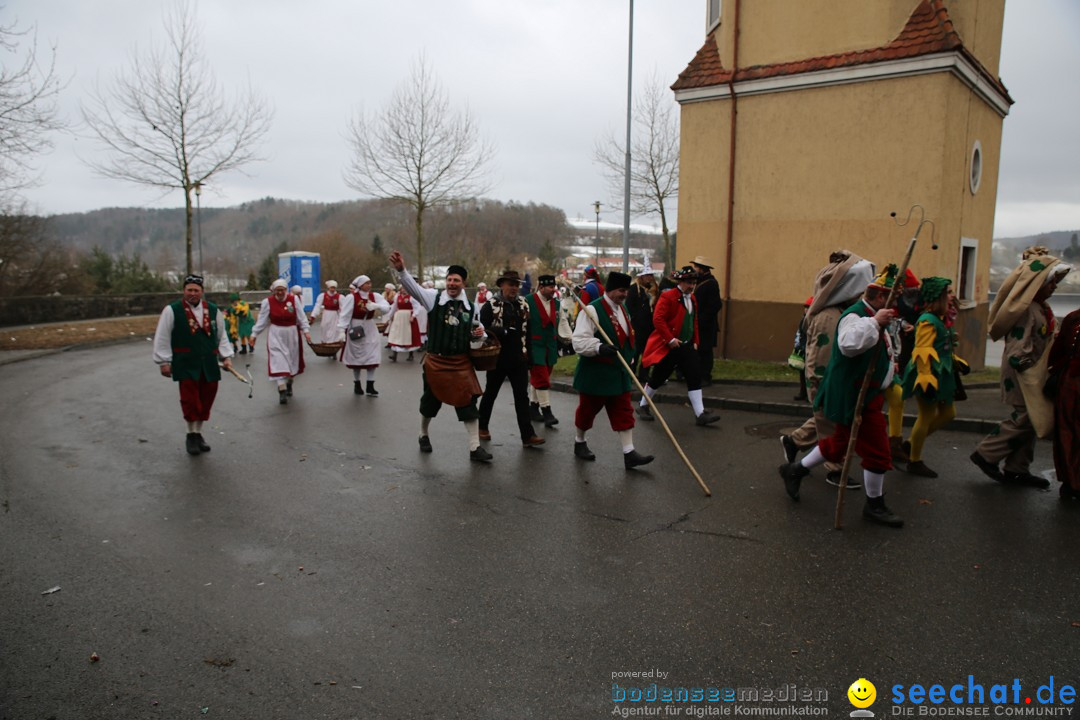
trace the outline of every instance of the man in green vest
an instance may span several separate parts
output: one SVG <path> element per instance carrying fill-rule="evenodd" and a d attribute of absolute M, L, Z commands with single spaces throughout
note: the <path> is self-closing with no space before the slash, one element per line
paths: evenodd
<path fill-rule="evenodd" d="M 653 455 L 642 455 L 634 448 L 632 432 L 635 422 L 630 396 L 631 380 L 628 371 L 615 355 L 621 355 L 629 367 L 633 360 L 635 351 L 634 332 L 624 305 L 631 282 L 630 275 L 614 271 L 609 274 L 604 294 L 579 311 L 573 336 L 573 347 L 579 358 L 573 384 L 579 395 L 579 403 L 575 415 L 575 456 L 591 461 L 596 459 L 586 442 L 586 435 L 601 409 L 606 410 L 611 427 L 619 435 L 623 450 L 624 468 L 629 469 L 653 462 Z M 611 342 L 605 340 L 599 326 Z"/>
<path fill-rule="evenodd" d="M 233 351 L 224 323 L 224 315 L 216 306 L 203 298 L 203 277 L 189 274 L 184 280 L 183 298 L 165 307 L 160 316 L 154 337 L 153 358 L 158 365 L 161 375 L 179 383 L 180 401 L 184 419 L 187 423 L 186 450 L 191 456 L 212 450 L 201 434 L 202 425 L 209 418 L 220 380 L 219 357 L 223 367 L 230 370 Z"/>
<path fill-rule="evenodd" d="M 528 326 L 530 367 L 529 386 L 531 421 L 543 423 L 545 427 L 552 427 L 560 422 L 554 416 L 550 406 L 551 371 L 558 359 L 558 331 L 560 319 L 558 303 L 555 299 L 556 280 L 554 275 L 539 275 L 537 291 L 527 297 L 529 309 L 529 321 Z"/>
<path fill-rule="evenodd" d="M 786 491 L 793 500 L 798 500 L 801 481 L 813 467 L 826 461 L 838 463 L 844 460 L 856 412 L 856 405 L 866 373 L 873 361 L 874 367 L 864 405 L 861 409 L 861 421 L 856 438 L 855 451 L 862 459 L 863 483 L 866 499 L 863 516 L 870 521 L 896 528 L 902 527 L 903 521 L 886 506 L 884 500 L 884 475 L 892 466 L 886 419 L 883 410 L 885 398 L 884 391 L 893 383 L 895 351 L 886 328 L 896 315 L 896 310 L 886 307 L 890 287 L 895 279 L 896 266 L 891 266 L 872 281 L 861 298 L 841 315 L 836 332 L 836 351 L 832 352 L 815 403 L 836 426 L 835 434 L 821 440 L 802 460 L 781 465 L 779 469 Z M 878 349 L 879 342 L 884 342 L 885 347 Z"/>
<path fill-rule="evenodd" d="M 428 313 L 428 332 L 427 353 L 422 364 L 423 392 L 420 402 L 421 426 L 419 441 L 420 451 L 429 453 L 433 451 L 428 432 L 431 419 L 435 417 L 444 403 L 451 405 L 467 430 L 470 459 L 479 462 L 490 462 L 493 456 L 480 445 L 479 412 L 476 399 L 483 394 L 469 356 L 470 346 L 481 343 L 486 336 L 475 305 L 470 303 L 464 290 L 468 270 L 460 265 L 449 265 L 445 279 L 445 290 L 425 289 L 405 270 L 405 259 L 399 251 L 393 251 L 388 260 L 397 273 L 399 282 L 415 301 L 423 304 Z"/>

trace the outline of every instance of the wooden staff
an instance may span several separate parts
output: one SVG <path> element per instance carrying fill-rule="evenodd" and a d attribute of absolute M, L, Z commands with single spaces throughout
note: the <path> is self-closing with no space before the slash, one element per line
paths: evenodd
<path fill-rule="evenodd" d="M 653 401 L 645 392 L 643 387 L 622 355 L 618 350 L 618 345 L 612 341 L 600 324 L 594 308 L 590 307 L 582 302 L 580 298 L 571 288 L 567 287 L 566 289 L 594 324 L 606 343 L 616 348 L 616 356 L 625 370 L 644 397 L 657 420 L 658 420 L 680 456 L 704 492 L 707 497 L 711 497 L 711 491 L 699 474 L 681 447 Z M 592 314 L 588 311 L 592 309 Z"/>
<path fill-rule="evenodd" d="M 865 373 L 857 400 L 839 483 L 834 522 L 834 529 L 838 530 L 842 529 L 842 517 L 848 474 L 852 461 L 857 438 L 862 423 L 862 411 L 879 357 L 885 345 L 886 327 L 881 327 L 879 340 L 873 349 L 870 363 Z M 894 304 L 916 244 L 918 233 L 923 223 L 921 223 L 915 234 L 910 241 L 908 249 L 888 295 L 884 308 L 889 308 Z"/>

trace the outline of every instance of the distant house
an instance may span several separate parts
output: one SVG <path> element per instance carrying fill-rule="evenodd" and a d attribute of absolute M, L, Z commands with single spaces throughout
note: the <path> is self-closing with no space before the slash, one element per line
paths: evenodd
<path fill-rule="evenodd" d="M 785 357 L 814 276 L 833 249 L 847 248 L 881 265 L 901 261 L 916 223 L 897 229 L 889 212 L 904 218 L 913 204 L 921 204 L 936 227 L 937 251 L 931 249 L 930 227 L 924 229 L 911 266 L 916 274 L 952 277 L 963 308 L 958 323 L 964 357 L 981 367 L 988 314 L 987 295 L 1002 123 L 1013 102 L 998 75 L 1005 0 L 722 0 L 707 0 L 706 41 L 672 87 L 681 106 L 681 169 L 678 214 L 679 264 L 700 254 L 714 258 L 725 297 L 721 350 L 728 357 L 775 359 Z"/>

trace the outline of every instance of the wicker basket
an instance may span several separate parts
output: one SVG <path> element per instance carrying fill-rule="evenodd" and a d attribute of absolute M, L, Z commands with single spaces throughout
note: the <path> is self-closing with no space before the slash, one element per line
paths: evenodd
<path fill-rule="evenodd" d="M 332 357 L 338 354 L 345 345 L 344 341 L 329 343 L 309 343 L 309 346 L 317 357 Z"/>
<path fill-rule="evenodd" d="M 382 335 L 386 334 L 387 326 L 387 322 L 378 322 L 376 324 L 377 332 Z"/>
<path fill-rule="evenodd" d="M 470 359 L 476 371 L 488 371 L 494 369 L 497 363 L 501 348 L 500 344 L 497 338 L 489 335 L 481 347 L 474 349 L 470 348 L 469 353 Z"/>

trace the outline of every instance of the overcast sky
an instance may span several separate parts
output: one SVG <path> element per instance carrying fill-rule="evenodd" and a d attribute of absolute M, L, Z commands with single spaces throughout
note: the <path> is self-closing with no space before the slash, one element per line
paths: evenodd
<path fill-rule="evenodd" d="M 625 133 L 628 0 L 311 0 L 202 0 L 196 5 L 206 54 L 222 87 L 239 89 L 248 79 L 274 106 L 274 122 L 262 151 L 268 160 L 216 178 L 201 196 L 205 206 L 233 205 L 267 196 L 327 202 L 359 198 L 341 179 L 347 151 L 344 133 L 349 116 L 381 109 L 423 51 L 454 105 L 470 109 L 486 137 L 497 147 L 490 198 L 556 205 L 572 217 L 593 218 L 593 200 L 607 201 L 607 189 L 592 155 L 598 137 Z M 1001 76 L 1017 103 L 1005 121 L 995 236 L 1002 237 L 1080 228 L 1080 86 L 1074 74 L 1080 69 L 1080 4 L 1077 0 L 1008 0 L 1006 10 Z M 63 94 L 62 113 L 74 123 L 79 117 L 79 105 L 95 82 L 110 83 L 135 50 L 163 40 L 163 13 L 171 0 L 1 0 L 3 23 L 37 24 L 40 44 L 56 43 L 60 75 L 71 79 Z M 161 198 L 157 191 L 97 177 L 78 160 L 95 152 L 90 140 L 58 135 L 54 152 L 40 161 L 44 184 L 25 193 L 35 210 L 47 215 L 116 206 L 180 207 L 183 202 L 179 190 Z M 669 85 L 689 62 L 704 40 L 706 0 L 635 0 L 634 85 L 638 91 L 653 74 Z M 621 222 L 620 211 L 603 211 L 600 219 Z"/>

